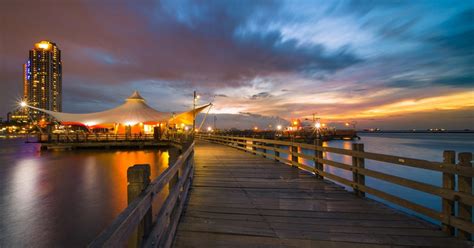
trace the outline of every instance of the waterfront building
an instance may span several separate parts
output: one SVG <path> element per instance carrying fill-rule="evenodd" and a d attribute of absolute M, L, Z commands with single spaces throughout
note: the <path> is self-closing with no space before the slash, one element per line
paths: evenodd
<path fill-rule="evenodd" d="M 29 57 L 27 61 L 23 66 L 23 100 L 28 103 L 29 106 L 58 112 L 62 111 L 62 73 L 61 52 L 57 45 L 50 41 L 40 41 L 34 45 L 34 48 L 29 51 Z M 44 117 L 44 113 L 37 110 L 31 109 L 30 111 L 31 119 L 37 121 Z"/>
<path fill-rule="evenodd" d="M 116 134 L 152 134 L 159 129 L 163 132 L 165 128 L 184 128 L 187 126 L 192 125 L 195 115 L 212 105 L 208 104 L 202 106 L 193 108 L 192 110 L 176 114 L 173 112 L 160 112 L 149 106 L 137 90 L 131 96 L 127 98 L 123 104 L 111 109 L 100 112 L 79 114 L 58 112 L 35 107 L 36 106 L 26 105 L 27 108 L 47 114 L 52 117 L 58 122 L 64 125 L 79 125 L 87 127 L 89 130 L 94 129 L 107 130 Z"/>
<path fill-rule="evenodd" d="M 13 112 L 9 112 L 9 121 L 13 122 L 26 124 L 26 123 L 30 122 L 30 120 L 28 114 L 26 110 L 21 109 Z"/>

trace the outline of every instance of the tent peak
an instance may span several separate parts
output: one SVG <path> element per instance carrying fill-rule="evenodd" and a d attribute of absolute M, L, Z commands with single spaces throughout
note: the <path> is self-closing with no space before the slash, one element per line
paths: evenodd
<path fill-rule="evenodd" d="M 140 100 L 144 101 L 144 99 L 139 93 L 137 90 L 135 90 L 132 95 L 127 98 L 126 100 Z"/>

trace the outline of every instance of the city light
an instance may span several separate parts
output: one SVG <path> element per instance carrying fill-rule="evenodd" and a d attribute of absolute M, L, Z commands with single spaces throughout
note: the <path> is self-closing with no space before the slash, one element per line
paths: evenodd
<path fill-rule="evenodd" d="M 37 47 L 42 49 L 46 49 L 46 50 L 50 48 L 50 46 L 51 46 L 49 42 L 45 41 L 41 41 L 40 43 L 36 43 Z"/>
<path fill-rule="evenodd" d="M 349 126 L 350 125 L 347 121 L 345 124 L 345 126 Z"/>
<path fill-rule="evenodd" d="M 321 123 L 317 122 L 316 121 L 315 127 L 318 129 L 321 127 Z"/>
<path fill-rule="evenodd" d="M 277 130 L 282 130 L 282 126 L 281 125 L 277 125 Z"/>
<path fill-rule="evenodd" d="M 207 131 L 212 132 L 212 127 L 209 126 L 207 129 Z"/>
<path fill-rule="evenodd" d="M 137 123 L 136 122 L 130 121 L 123 123 L 127 126 L 133 126 Z"/>
<path fill-rule="evenodd" d="M 21 101 L 20 104 L 21 107 L 23 108 L 27 106 L 27 103 L 25 101 Z"/>
<path fill-rule="evenodd" d="M 293 125 L 297 125 L 299 123 L 297 121 L 293 121 Z"/>
<path fill-rule="evenodd" d="M 256 126 L 255 125 L 254 130 L 258 130 L 258 127 Z"/>

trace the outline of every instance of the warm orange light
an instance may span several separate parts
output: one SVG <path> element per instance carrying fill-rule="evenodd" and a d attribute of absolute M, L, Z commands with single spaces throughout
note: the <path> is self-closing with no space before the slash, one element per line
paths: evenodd
<path fill-rule="evenodd" d="M 349 126 L 350 124 L 346 122 L 345 125 L 345 126 Z"/>
<path fill-rule="evenodd" d="M 255 125 L 254 130 L 258 130 L 258 127 L 256 126 Z"/>
<path fill-rule="evenodd" d="M 293 125 L 297 125 L 298 123 L 299 122 L 295 121 L 294 120 Z"/>
<path fill-rule="evenodd" d="M 326 124 L 324 123 L 323 122 L 322 127 L 326 127 Z"/>
<path fill-rule="evenodd" d="M 427 112 L 443 110 L 452 110 L 469 109 L 474 107 L 474 101 L 472 101 L 472 91 L 463 92 L 446 95 L 437 96 L 418 99 L 408 99 L 388 104 L 366 109 L 349 111 L 341 114 L 327 116 L 327 118 L 335 120 L 347 119 L 348 118 L 361 118 L 384 117 L 391 115 L 421 112 Z"/>
<path fill-rule="evenodd" d="M 277 127 L 277 130 L 281 130 L 282 128 L 281 124 L 280 126 L 279 124 Z"/>
<path fill-rule="evenodd" d="M 51 43 L 47 41 L 42 41 L 40 42 L 35 44 L 35 47 L 38 48 L 46 50 L 49 50 L 51 47 Z"/>

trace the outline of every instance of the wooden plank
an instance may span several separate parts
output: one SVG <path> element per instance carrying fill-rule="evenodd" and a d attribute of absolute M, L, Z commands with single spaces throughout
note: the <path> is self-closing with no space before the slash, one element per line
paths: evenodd
<path fill-rule="evenodd" d="M 474 224 L 472 224 L 472 205 L 466 204 L 461 201 L 458 205 L 458 215 L 459 219 L 466 222 L 471 224 L 468 226 L 458 226 L 460 230 L 459 229 L 458 235 L 461 239 L 468 240 L 472 240 L 472 235 L 474 232 Z M 472 177 L 460 176 L 458 178 L 458 186 L 459 192 L 467 194 L 472 194 Z M 458 154 L 459 160 L 459 165 L 456 167 L 463 168 L 468 168 L 472 170 L 473 166 L 471 162 L 473 157 L 471 152 L 464 152 Z"/>
<path fill-rule="evenodd" d="M 444 247 L 462 247 L 468 243 L 447 237 L 440 231 L 441 235 L 429 235 L 425 236 L 415 235 L 408 235 L 401 227 L 397 230 L 403 234 L 395 234 L 393 229 L 389 228 L 385 228 L 386 232 L 340 232 L 341 228 L 346 228 L 346 230 L 357 229 L 357 226 L 351 226 L 345 227 L 335 226 L 313 230 L 311 228 L 307 229 L 300 228 L 296 229 L 290 227 L 297 227 L 298 225 L 271 225 L 267 228 L 267 223 L 263 222 L 249 221 L 236 221 L 213 219 L 197 219 L 189 218 L 179 226 L 179 231 L 189 231 L 202 232 L 204 229 L 206 232 L 239 235 L 266 237 L 290 238 L 316 240 L 335 241 L 385 245 L 389 244 L 396 245 L 407 245 L 416 246 L 432 244 Z"/>
<path fill-rule="evenodd" d="M 182 231 L 177 235 L 175 247 L 194 247 L 198 248 L 219 247 L 254 247 L 271 248 L 278 247 L 282 248 L 287 247 L 316 247 L 339 248 L 382 248 L 395 247 L 388 245 L 367 244 L 348 242 L 324 241 L 316 240 L 293 239 L 285 238 L 286 239 L 270 237 L 249 236 L 243 235 L 234 235 L 218 233 L 191 231 Z"/>
<path fill-rule="evenodd" d="M 433 225 L 415 217 L 403 214 L 398 211 L 366 198 L 358 198 L 332 182 L 315 178 L 314 168 L 283 158 L 269 154 L 265 156 L 309 171 L 306 172 L 256 156 L 250 153 L 263 154 L 260 150 L 249 150 L 234 142 L 252 141 L 248 139 L 235 138 L 231 147 L 208 143 L 200 143 L 196 148 L 196 159 L 195 176 L 187 207 L 180 222 L 174 243 L 175 247 L 266 247 L 301 245 L 323 245 L 331 247 L 348 246 L 348 247 L 423 246 L 469 247 L 469 244 L 449 237 Z M 330 179 L 353 186 L 354 182 L 319 170 L 315 171 L 321 175 Z M 255 147 L 262 146 L 257 138 Z M 363 192 L 368 190 L 355 183 Z M 336 164 L 350 169 L 348 165 Z"/>

